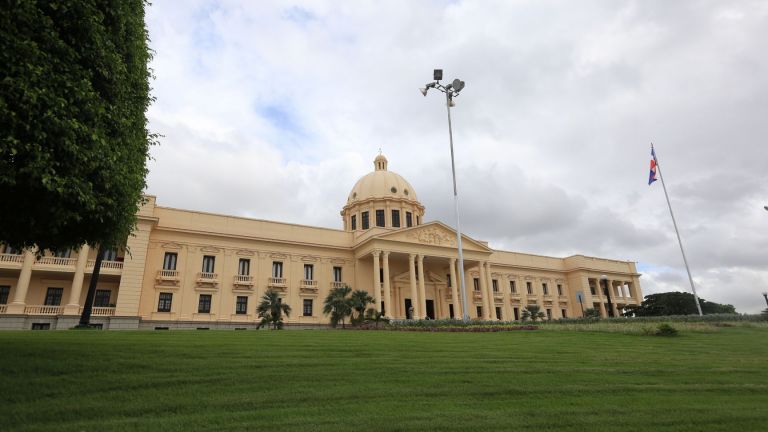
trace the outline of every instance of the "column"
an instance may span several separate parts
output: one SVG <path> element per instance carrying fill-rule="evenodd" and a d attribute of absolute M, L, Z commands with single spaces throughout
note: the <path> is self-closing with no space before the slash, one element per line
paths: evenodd
<path fill-rule="evenodd" d="M 373 265 L 373 279 L 374 283 L 373 285 L 375 306 L 374 309 L 379 312 L 381 311 L 381 293 L 380 270 L 380 251 L 376 250 L 372 251 Z"/>
<path fill-rule="evenodd" d="M 483 304 L 483 315 L 481 318 L 486 320 L 490 319 L 489 310 L 491 301 L 488 295 L 488 289 L 486 281 L 485 268 L 485 262 L 479 262 L 478 264 L 479 274 L 480 290 L 484 299 Z"/>
<path fill-rule="evenodd" d="M 613 312 L 613 316 L 615 317 L 619 317 L 620 315 L 618 311 L 617 305 L 617 301 L 616 290 L 614 286 L 614 280 L 608 280 L 608 285 L 612 296 L 611 301 L 611 307 Z"/>
<path fill-rule="evenodd" d="M 30 282 L 32 270 L 32 266 L 35 260 L 35 252 L 31 249 L 24 249 L 24 258 L 18 282 L 16 286 L 12 303 L 7 306 L 7 314 L 23 314 L 26 306 L 26 298 Z"/>
<path fill-rule="evenodd" d="M 383 251 L 383 261 L 384 293 L 384 303 L 385 315 L 389 317 L 395 316 L 392 307 L 392 302 L 390 281 L 389 264 L 388 259 L 390 251 Z"/>
<path fill-rule="evenodd" d="M 85 243 L 80 249 L 78 253 L 78 257 L 76 265 L 76 269 L 73 280 L 68 304 L 64 307 L 64 315 L 79 315 L 80 311 L 80 305 L 79 303 L 82 290 L 84 276 L 89 250 L 89 246 Z"/>
<path fill-rule="evenodd" d="M 410 277 L 411 299 L 411 304 L 413 311 L 411 315 L 411 319 L 418 319 L 418 302 L 419 304 L 416 283 L 415 264 L 416 254 L 409 254 L 409 273 Z M 406 316 L 408 316 L 409 311 L 406 310 Z"/>
<path fill-rule="evenodd" d="M 628 300 L 629 300 L 628 285 L 629 284 L 625 281 L 622 281 L 622 291 L 623 297 Z"/>
<path fill-rule="evenodd" d="M 493 281 L 491 271 L 491 266 L 490 262 L 486 262 L 486 274 L 488 290 L 490 295 L 489 297 L 490 301 L 489 318 L 496 321 L 495 300 L 492 281 Z"/>
<path fill-rule="evenodd" d="M 418 287 L 419 291 L 420 299 L 419 305 L 421 309 L 420 315 L 422 318 L 426 318 L 426 296 L 425 291 L 424 268 L 424 255 L 420 254 L 417 256 L 418 262 Z"/>
<path fill-rule="evenodd" d="M 457 277 L 457 269 L 456 271 L 457 260 L 451 257 L 449 266 L 450 268 L 451 288 L 452 300 L 454 315 L 454 319 L 458 319 L 462 316 L 460 304 L 461 302 L 459 295 L 458 286 L 460 282 Z"/>

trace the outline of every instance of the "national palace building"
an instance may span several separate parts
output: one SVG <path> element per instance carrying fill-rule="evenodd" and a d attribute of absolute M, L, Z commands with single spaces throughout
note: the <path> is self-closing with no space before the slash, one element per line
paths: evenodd
<path fill-rule="evenodd" d="M 373 171 L 356 181 L 341 212 L 344 229 L 330 229 L 157 206 L 156 198 L 150 195 L 140 210 L 134 235 L 127 239 L 127 251 L 109 251 L 105 255 L 94 300 L 92 321 L 106 329 L 167 328 L 251 328 L 257 326 L 256 306 L 266 290 L 276 290 L 292 309 L 286 327 L 325 326 L 330 319 L 322 313 L 322 303 L 331 288 L 345 286 L 367 290 L 375 300 L 374 305 L 390 318 L 438 318 L 461 317 L 462 311 L 457 283 L 458 263 L 456 231 L 440 221 L 425 222 L 425 210 L 412 186 L 401 176 L 389 170 L 386 157 L 377 155 Z M 462 236 L 469 317 L 481 319 L 519 320 L 526 305 L 537 304 L 549 319 L 582 316 L 582 309 L 595 308 L 605 317 L 611 305 L 615 314 L 627 305 L 641 303 L 642 295 L 635 263 L 577 255 L 561 258 L 494 250 L 484 241 Z M 69 328 L 78 323 L 96 256 L 96 249 L 84 245 L 80 250 L 38 254 L 33 251 L 19 251 L 0 244 L 0 329 Z"/>

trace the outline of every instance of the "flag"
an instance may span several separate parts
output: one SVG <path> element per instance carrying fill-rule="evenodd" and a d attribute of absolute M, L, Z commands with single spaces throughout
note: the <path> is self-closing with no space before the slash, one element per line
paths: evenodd
<path fill-rule="evenodd" d="M 655 152 L 652 145 L 651 150 L 650 171 L 648 183 L 650 185 L 655 181 L 657 180 L 657 164 Z"/>

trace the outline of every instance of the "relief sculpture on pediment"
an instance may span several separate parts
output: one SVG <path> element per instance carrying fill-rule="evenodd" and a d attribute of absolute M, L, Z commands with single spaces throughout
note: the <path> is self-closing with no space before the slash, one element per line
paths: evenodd
<path fill-rule="evenodd" d="M 434 227 L 422 229 L 409 233 L 409 237 L 414 239 L 421 243 L 439 246 L 456 246 L 456 241 L 454 237 L 444 231 Z"/>

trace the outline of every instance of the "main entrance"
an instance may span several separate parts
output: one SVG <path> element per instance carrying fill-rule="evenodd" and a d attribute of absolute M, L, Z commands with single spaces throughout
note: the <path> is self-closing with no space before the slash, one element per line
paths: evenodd
<path fill-rule="evenodd" d="M 434 301 L 432 300 L 427 299 L 426 302 L 426 314 L 429 319 L 435 319 Z"/>

